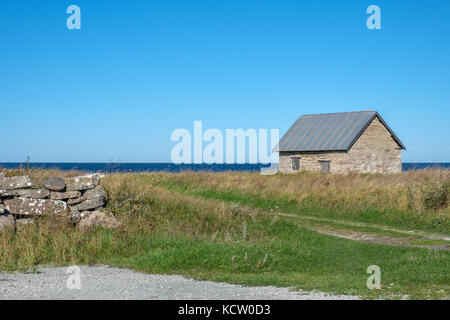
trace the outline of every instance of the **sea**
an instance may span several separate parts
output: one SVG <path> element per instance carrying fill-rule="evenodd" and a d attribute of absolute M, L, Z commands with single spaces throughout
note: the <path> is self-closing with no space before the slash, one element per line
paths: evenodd
<path fill-rule="evenodd" d="M 171 172 L 194 171 L 209 171 L 213 172 L 232 171 L 260 171 L 260 169 L 269 167 L 269 165 L 259 164 L 184 164 L 162 163 L 65 163 L 54 163 L 46 162 L 42 163 L 34 162 L 0 162 L 0 168 L 14 169 L 15 168 L 40 168 L 47 169 L 76 170 L 90 172 L 103 172 L 107 173 L 116 172 L 143 172 L 162 171 Z M 432 169 L 437 168 L 450 170 L 450 163 L 402 163 L 402 167 L 403 171 L 414 170 Z"/>

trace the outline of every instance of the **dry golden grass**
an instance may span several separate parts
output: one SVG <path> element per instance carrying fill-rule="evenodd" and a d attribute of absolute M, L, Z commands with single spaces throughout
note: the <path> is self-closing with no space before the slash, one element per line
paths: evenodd
<path fill-rule="evenodd" d="M 150 184 L 144 184 L 138 179 L 136 174 L 115 174 L 106 177 L 101 181 L 108 194 L 108 208 L 126 219 L 133 219 L 156 203 L 160 204 L 159 215 L 151 215 L 155 225 L 159 225 L 160 231 L 163 225 L 168 228 L 163 232 L 177 234 L 189 234 L 196 237 L 200 235 L 214 235 L 225 236 L 227 232 L 240 233 L 245 219 L 261 214 L 259 210 L 213 199 L 207 199 L 178 193 L 163 187 Z M 188 219 L 179 224 L 165 223 L 169 221 L 178 221 L 185 218 L 179 212 L 190 212 Z M 256 233 L 256 237 L 261 236 Z"/>
<path fill-rule="evenodd" d="M 421 211 L 428 209 L 424 205 L 425 188 L 439 188 L 446 184 L 450 183 L 450 170 L 419 170 L 387 175 L 377 174 L 352 174 L 346 175 L 311 173 L 304 172 L 299 174 L 287 175 L 280 174 L 272 176 L 263 176 L 256 173 L 244 172 L 224 172 L 220 173 L 202 172 L 165 173 L 149 174 L 156 180 L 175 183 L 188 184 L 195 188 L 204 186 L 219 191 L 235 190 L 250 194 L 256 194 L 266 198 L 277 197 L 285 197 L 289 200 L 294 200 L 300 203 L 306 199 L 325 200 L 329 202 L 335 201 L 346 207 L 377 207 L 396 208 L 400 210 L 406 210 L 411 209 Z M 446 204 L 438 208 L 448 212 L 448 198 Z"/>
<path fill-rule="evenodd" d="M 193 196 L 188 200 L 194 208 L 198 204 L 199 196 L 213 198 L 230 202 L 238 202 L 253 205 L 258 201 L 260 209 L 270 210 L 278 207 L 282 210 L 295 207 L 303 213 L 318 214 L 413 228 L 434 229 L 446 232 L 450 230 L 450 170 L 431 169 L 402 172 L 398 174 L 351 174 L 345 175 L 302 172 L 290 175 L 282 174 L 264 176 L 254 172 L 195 172 L 167 173 L 163 172 L 127 174 L 115 173 L 107 176 L 102 183 L 107 190 L 113 203 L 119 201 L 121 206 L 130 202 L 138 205 L 139 199 L 146 198 L 150 193 L 154 196 L 168 197 L 168 190 Z M 31 169 L 29 170 L 6 170 L 7 175 L 27 174 L 39 185 L 43 179 L 54 176 L 75 176 L 83 172 L 51 170 Z M 170 203 L 171 199 L 159 199 Z"/>
<path fill-rule="evenodd" d="M 64 171 L 57 169 L 47 169 L 31 168 L 29 169 L 6 169 L 2 170 L 3 173 L 8 177 L 15 176 L 28 175 L 31 179 L 37 186 L 41 185 L 43 180 L 53 177 L 73 177 L 79 175 L 85 174 L 85 172 L 73 170 L 69 171 Z"/>
<path fill-rule="evenodd" d="M 446 232 L 450 229 L 450 170 L 420 170 L 387 175 L 377 174 L 352 174 L 346 175 L 311 173 L 306 172 L 290 175 L 279 174 L 271 176 L 265 176 L 250 172 L 218 172 L 146 173 L 134 175 L 137 190 L 147 185 L 158 186 L 194 195 L 257 205 L 267 210 L 274 209 L 286 210 L 287 207 L 297 209 L 303 213 L 326 215 L 399 226 L 427 229 L 435 229 Z M 118 179 L 116 174 L 111 176 L 111 181 Z"/>

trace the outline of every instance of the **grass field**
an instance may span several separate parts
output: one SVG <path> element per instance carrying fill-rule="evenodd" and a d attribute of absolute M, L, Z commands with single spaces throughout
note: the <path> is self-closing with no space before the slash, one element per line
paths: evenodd
<path fill-rule="evenodd" d="M 182 173 L 114 174 L 103 179 L 102 184 L 108 192 L 108 208 L 116 213 L 122 224 L 117 230 L 98 229 L 87 232 L 80 231 L 52 218 L 41 219 L 37 225 L 17 234 L 5 233 L 0 234 L 0 269 L 5 270 L 27 269 L 37 265 L 104 264 L 131 268 L 152 273 L 180 274 L 196 278 L 244 284 L 285 286 L 343 294 L 355 294 L 367 298 L 433 298 L 448 299 L 450 291 L 450 251 L 400 246 L 349 240 L 312 231 L 311 227 L 319 227 L 375 233 L 385 236 L 402 237 L 400 233 L 372 227 L 354 226 L 346 223 L 374 223 L 402 230 L 414 229 L 441 235 L 449 235 L 449 172 L 434 170 L 401 173 L 397 175 L 353 175 L 347 176 L 312 174 L 261 176 L 256 173 L 229 172 L 221 173 Z M 369 265 L 378 265 L 381 270 L 381 290 L 369 290 L 366 286 Z M 78 174 L 50 171 L 32 170 L 25 173 L 39 181 L 48 176 Z M 448 244 L 445 240 L 415 239 L 416 244 Z M 303 216 L 325 219 L 307 223 Z M 276 213 L 290 213 L 294 218 L 282 216 Z"/>

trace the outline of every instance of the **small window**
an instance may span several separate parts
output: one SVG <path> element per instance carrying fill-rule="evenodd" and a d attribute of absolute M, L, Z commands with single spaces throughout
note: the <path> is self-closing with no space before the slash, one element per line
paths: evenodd
<path fill-rule="evenodd" d="M 325 173 L 329 173 L 330 171 L 330 161 L 319 161 L 319 163 L 321 167 L 321 172 Z"/>
<path fill-rule="evenodd" d="M 300 158 L 296 157 L 292 157 L 294 158 L 291 158 L 292 162 L 292 170 L 294 171 L 298 171 L 300 168 Z"/>

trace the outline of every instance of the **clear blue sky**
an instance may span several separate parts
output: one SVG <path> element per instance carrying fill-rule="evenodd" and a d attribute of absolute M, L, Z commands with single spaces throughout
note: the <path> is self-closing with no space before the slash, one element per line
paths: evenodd
<path fill-rule="evenodd" d="M 279 128 L 282 135 L 300 114 L 363 110 L 377 110 L 409 149 L 402 154 L 404 162 L 450 162 L 450 1 L 282 1 L 247 0 L 125 1 L 1 0 L 0 5 L 0 162 L 24 161 L 28 154 L 34 162 L 170 162 L 170 149 L 176 144 L 170 141 L 171 132 L 177 128 L 193 129 L 193 120 L 202 120 L 205 128 Z M 82 30 L 66 29 L 66 8 L 73 3 L 81 7 Z M 381 7 L 381 30 L 367 30 L 365 9 L 373 3 Z"/>

